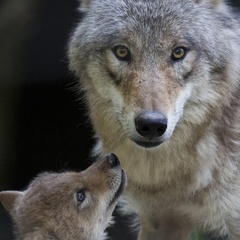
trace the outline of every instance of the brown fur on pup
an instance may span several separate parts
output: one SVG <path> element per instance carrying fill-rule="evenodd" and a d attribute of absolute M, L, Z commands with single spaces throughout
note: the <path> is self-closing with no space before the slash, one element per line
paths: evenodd
<path fill-rule="evenodd" d="M 10 212 L 15 224 L 15 231 L 17 239 L 22 240 L 44 240 L 48 239 L 57 240 L 96 240 L 105 239 L 105 235 L 104 231 L 110 222 L 112 213 L 117 203 L 117 201 L 126 186 L 126 176 L 120 165 L 118 158 L 113 154 L 109 154 L 101 160 L 94 164 L 84 171 L 80 172 L 48 173 L 41 174 L 35 178 L 26 190 L 22 192 L 14 191 L 6 191 L 0 192 L 0 199 L 5 208 Z"/>

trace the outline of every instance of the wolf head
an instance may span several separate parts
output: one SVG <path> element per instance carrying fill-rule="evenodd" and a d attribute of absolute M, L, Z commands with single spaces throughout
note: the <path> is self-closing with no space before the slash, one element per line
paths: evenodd
<path fill-rule="evenodd" d="M 170 139 L 177 138 L 182 139 L 187 125 L 196 124 L 204 124 L 209 114 L 215 114 L 219 103 L 225 101 L 226 87 L 234 88 L 235 77 L 229 77 L 229 69 L 233 73 L 236 66 L 230 67 L 232 60 L 237 57 L 234 50 L 239 40 L 239 32 L 236 21 L 230 18 L 230 9 L 220 0 L 114 0 L 86 0 L 82 2 L 81 8 L 84 13 L 82 20 L 76 29 L 69 46 L 70 67 L 80 78 L 90 110 L 90 115 L 96 132 L 107 146 L 113 147 L 123 143 L 134 144 L 146 148 L 156 147 Z"/>
<path fill-rule="evenodd" d="M 105 229 L 108 225 L 113 211 L 121 194 L 126 186 L 126 177 L 117 157 L 113 154 L 109 154 L 103 159 L 94 164 L 82 172 L 48 173 L 40 174 L 30 185 L 27 190 L 22 192 L 14 191 L 6 191 L 0 192 L 0 200 L 8 211 L 9 211 L 15 222 L 17 229 L 16 228 L 17 239 L 31 240 L 60 239 L 71 240 L 69 239 L 90 240 L 103 239 Z"/>

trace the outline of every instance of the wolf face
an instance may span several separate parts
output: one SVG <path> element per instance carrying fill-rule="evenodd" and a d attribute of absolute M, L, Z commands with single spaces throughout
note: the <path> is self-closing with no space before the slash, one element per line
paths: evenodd
<path fill-rule="evenodd" d="M 222 73 L 227 74 L 225 67 L 227 59 L 231 58 L 234 47 L 226 44 L 222 33 L 225 23 L 223 18 L 219 16 L 224 7 L 220 1 L 168 0 L 140 1 L 120 0 L 112 1 L 108 0 L 100 1 L 83 1 L 82 6 L 85 13 L 83 20 L 75 32 L 69 47 L 70 66 L 81 79 L 83 88 L 86 92 L 91 118 L 97 134 L 109 144 L 117 143 L 112 138 L 108 136 L 108 132 L 116 132 L 119 141 L 133 142 L 140 146 L 147 148 L 156 147 L 171 138 L 174 132 L 180 135 L 175 129 L 185 121 L 201 124 L 205 122 L 207 115 L 215 113 L 215 104 L 223 98 L 226 82 L 221 79 Z"/>
<path fill-rule="evenodd" d="M 16 232 L 18 239 L 43 239 L 90 240 L 103 239 L 103 233 L 110 221 L 113 210 L 116 205 L 118 199 L 126 186 L 126 178 L 124 173 L 116 156 L 111 154 L 82 172 L 67 172 L 59 174 L 55 173 L 45 173 L 38 176 L 30 185 L 27 190 L 23 192 L 7 191 L 0 193 L 0 199 L 15 221 L 17 228 Z"/>

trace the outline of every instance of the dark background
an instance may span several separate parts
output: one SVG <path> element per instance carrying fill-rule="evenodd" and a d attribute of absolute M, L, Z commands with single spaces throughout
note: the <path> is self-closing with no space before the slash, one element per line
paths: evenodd
<path fill-rule="evenodd" d="M 85 107 L 74 90 L 76 86 L 75 80 L 68 70 L 67 65 L 66 50 L 69 37 L 80 18 L 77 8 L 80 3 L 76 0 L 0 0 L 0 190 L 23 190 L 32 178 L 41 171 L 81 170 L 89 166 L 89 153 L 93 144 L 91 127 L 85 111 Z M 12 240 L 12 222 L 4 208 L 0 205 L 0 240 Z M 111 236 L 118 235 L 112 239 L 130 239 L 130 232 L 126 228 L 129 219 L 121 220 L 111 232 Z M 240 6 L 239 0 L 235 0 L 233 3 Z"/>

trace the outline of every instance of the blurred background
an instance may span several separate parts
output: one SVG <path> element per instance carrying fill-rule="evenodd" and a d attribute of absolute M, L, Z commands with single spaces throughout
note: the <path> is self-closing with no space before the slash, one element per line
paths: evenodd
<path fill-rule="evenodd" d="M 23 190 L 32 178 L 41 171 L 84 170 L 89 164 L 89 152 L 93 144 L 91 127 L 87 117 L 84 105 L 79 99 L 74 90 L 76 85 L 75 80 L 68 70 L 66 52 L 69 36 L 81 17 L 77 10 L 80 1 L 74 0 L 0 0 L 0 190 Z M 12 222 L 4 208 L 0 204 L 0 240 L 12 240 Z M 133 239 L 134 235 L 127 229 L 129 219 L 118 219 L 117 227 L 109 231 L 114 240 Z M 240 7 L 240 0 L 232 0 L 230 3 Z"/>

